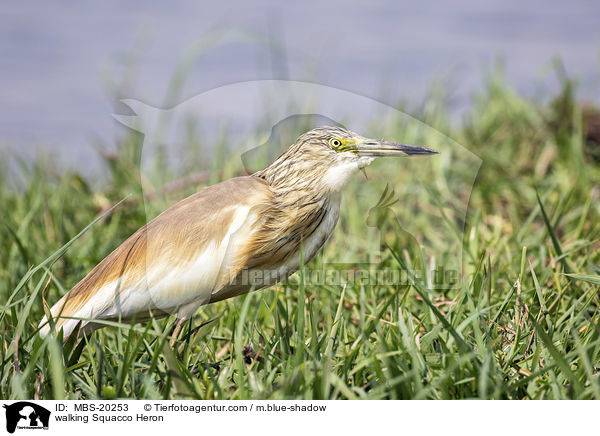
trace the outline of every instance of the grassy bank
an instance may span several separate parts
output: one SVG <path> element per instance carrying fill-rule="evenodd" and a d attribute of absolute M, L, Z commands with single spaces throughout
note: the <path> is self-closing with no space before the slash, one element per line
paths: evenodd
<path fill-rule="evenodd" d="M 447 120 L 445 105 L 432 103 L 418 113 L 423 122 L 447 134 L 483 160 L 473 188 L 463 193 L 469 207 L 465 222 L 453 221 L 462 243 L 462 268 L 459 286 L 437 290 L 419 276 L 408 283 L 374 284 L 357 280 L 338 284 L 314 283 L 309 278 L 322 268 L 348 268 L 334 263 L 343 252 L 361 260 L 366 248 L 360 241 L 370 214 L 360 199 L 377 198 L 388 184 L 400 201 L 380 209 L 375 219 L 382 235 L 381 257 L 371 270 L 413 271 L 423 260 L 417 243 L 402 234 L 402 223 L 413 222 L 421 235 L 435 235 L 435 221 L 419 218 L 419 199 L 403 188 L 411 177 L 391 162 L 376 163 L 376 170 L 366 170 L 370 180 L 356 179 L 345 194 L 340 226 L 323 252 L 286 284 L 202 308 L 173 348 L 168 345 L 175 319 L 157 320 L 132 327 L 115 325 L 96 332 L 77 344 L 37 336 L 37 324 L 44 314 L 43 301 L 52 304 L 107 254 L 160 210 L 202 187 L 206 181 L 228 178 L 237 172 L 234 164 L 201 177 L 192 177 L 152 195 L 142 188 L 138 158 L 142 139 L 134 134 L 123 139 L 117 155 L 102 157 L 109 176 L 100 188 L 91 185 L 84 175 L 73 171 L 55 173 L 42 161 L 23 167 L 17 183 L 6 169 L 0 175 L 0 398 L 178 398 L 223 399 L 307 398 L 432 399 L 487 398 L 523 399 L 564 398 L 600 399 L 600 294 L 600 146 L 593 135 L 594 113 L 574 103 L 569 83 L 551 103 L 537 104 L 520 97 L 498 79 L 491 79 L 485 92 L 476 97 L 463 125 L 454 129 Z M 456 253 L 438 246 L 437 262 Z M 408 133 L 399 125 L 395 138 L 404 139 Z M 111 206 L 124 199 L 120 206 L 107 213 Z"/>

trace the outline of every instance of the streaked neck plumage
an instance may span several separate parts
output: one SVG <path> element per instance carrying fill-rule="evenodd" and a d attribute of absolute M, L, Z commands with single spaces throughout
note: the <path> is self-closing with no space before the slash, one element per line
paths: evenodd
<path fill-rule="evenodd" d="M 272 240 L 270 244 L 264 244 L 270 250 L 280 250 L 285 252 L 284 257 L 297 253 L 302 245 L 306 245 L 311 237 L 318 240 L 309 252 L 305 253 L 304 260 L 309 261 L 320 249 L 334 230 L 338 218 L 342 190 L 348 182 L 351 176 L 360 169 L 356 162 L 338 162 L 331 156 L 325 154 L 317 155 L 313 152 L 300 149 L 302 144 L 295 143 L 287 152 L 266 168 L 252 175 L 264 180 L 269 186 L 273 194 L 273 206 L 266 220 L 264 239 Z"/>

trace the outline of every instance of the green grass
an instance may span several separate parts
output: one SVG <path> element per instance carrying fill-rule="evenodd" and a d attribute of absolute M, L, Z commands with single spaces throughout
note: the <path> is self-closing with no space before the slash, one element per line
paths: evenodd
<path fill-rule="evenodd" d="M 121 142 L 118 155 L 104 158 L 108 176 L 99 187 L 90 185 L 83 175 L 73 171 L 57 173 L 41 161 L 21 168 L 18 182 L 5 168 L 0 175 L 0 398 L 77 399 L 81 398 L 308 399 L 492 399 L 600 399 L 600 304 L 600 166 L 586 143 L 580 108 L 573 102 L 570 85 L 549 104 L 532 103 L 516 94 L 493 76 L 485 92 L 477 96 L 462 128 L 449 127 L 446 106 L 432 101 L 419 113 L 422 121 L 449 135 L 484 161 L 472 190 L 460 162 L 428 161 L 379 162 L 366 181 L 357 177 L 347 189 L 340 224 L 326 250 L 286 283 L 200 309 L 173 349 L 169 345 L 174 317 L 132 326 L 115 324 L 92 334 L 79 343 L 37 335 L 37 324 L 44 314 L 43 298 L 51 305 L 115 247 L 156 213 L 202 186 L 188 185 L 144 203 L 138 161 L 141 137 L 132 134 Z M 382 234 L 381 258 L 371 269 L 371 275 L 384 270 L 415 270 L 432 253 L 439 266 L 455 260 L 456 248 L 435 239 L 442 212 L 427 212 L 421 192 L 414 192 L 415 173 L 427 171 L 425 178 L 462 184 L 459 193 L 470 204 L 465 224 L 454 216 L 445 217 L 446 232 L 455 232 L 462 254 L 461 285 L 445 290 L 431 288 L 427 281 L 416 277 L 413 283 L 372 285 L 359 280 L 341 284 L 313 284 L 309 279 L 316 271 L 349 268 L 337 262 L 343 254 L 362 260 L 366 255 L 365 235 L 370 209 L 388 184 L 400 201 L 380 209 L 374 218 Z M 396 120 L 395 137 L 429 145 L 435 134 L 411 131 L 411 125 Z M 212 174 L 212 179 L 225 179 L 236 173 L 236 162 Z M 418 232 L 408 236 L 401 226 L 409 222 Z M 423 240 L 434 253 L 421 252 Z M 122 205 L 107 213 L 109 207 L 124 199 Z"/>

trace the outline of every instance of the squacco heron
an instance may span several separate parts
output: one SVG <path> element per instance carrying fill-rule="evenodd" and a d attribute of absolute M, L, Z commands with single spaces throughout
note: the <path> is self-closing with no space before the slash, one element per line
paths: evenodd
<path fill-rule="evenodd" d="M 189 319 L 200 306 L 243 294 L 275 283 L 288 277 L 300 268 L 301 262 L 309 262 L 329 239 L 338 221 L 341 193 L 353 174 L 372 163 L 377 157 L 424 155 L 437 153 L 428 148 L 366 138 L 340 127 L 319 127 L 301 135 L 294 144 L 268 167 L 249 176 L 234 178 L 206 188 L 172 206 L 136 232 L 105 258 L 50 309 L 51 322 L 45 317 L 40 323 L 40 334 L 49 334 L 52 325 L 66 337 L 76 331 L 91 331 L 103 325 L 95 320 L 116 320 L 131 322 L 175 314 L 181 322 Z"/>

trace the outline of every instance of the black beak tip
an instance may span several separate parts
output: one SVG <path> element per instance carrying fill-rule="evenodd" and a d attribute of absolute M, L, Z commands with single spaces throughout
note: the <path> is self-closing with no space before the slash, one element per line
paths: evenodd
<path fill-rule="evenodd" d="M 440 152 L 424 147 L 420 147 L 416 148 L 416 146 L 414 149 L 410 149 L 405 151 L 407 155 L 435 155 L 440 154 Z"/>

